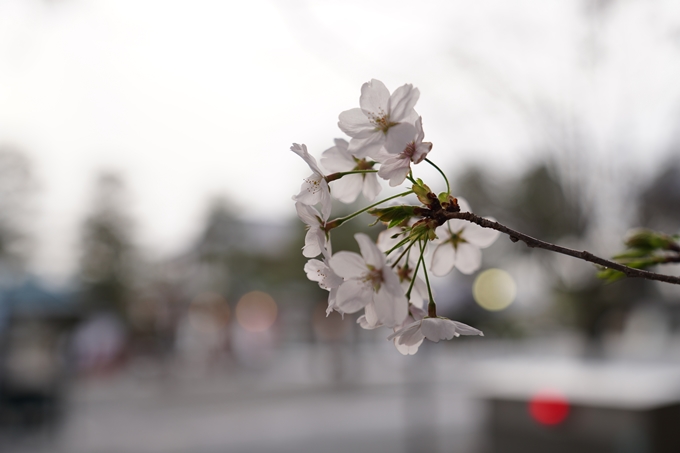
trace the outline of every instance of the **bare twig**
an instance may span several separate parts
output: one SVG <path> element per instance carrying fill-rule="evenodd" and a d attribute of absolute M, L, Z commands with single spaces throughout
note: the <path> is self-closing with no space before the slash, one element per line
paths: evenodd
<path fill-rule="evenodd" d="M 680 277 L 666 275 L 629 267 L 622 264 L 601 258 L 587 251 L 580 251 L 560 246 L 537 239 L 507 227 L 497 222 L 489 220 L 468 212 L 453 212 L 441 210 L 441 215 L 447 219 L 462 219 L 479 225 L 485 228 L 490 228 L 496 230 L 509 236 L 510 240 L 514 242 L 522 241 L 529 247 L 543 249 L 570 256 L 619 271 L 631 278 L 640 278 L 659 281 L 674 284 L 680 284 Z"/>

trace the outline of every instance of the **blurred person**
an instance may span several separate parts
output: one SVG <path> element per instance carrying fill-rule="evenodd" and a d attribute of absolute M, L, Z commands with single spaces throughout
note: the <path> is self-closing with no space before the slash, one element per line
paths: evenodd
<path fill-rule="evenodd" d="M 184 317 L 179 321 L 176 339 L 176 346 L 183 372 L 196 377 L 209 373 L 227 358 L 229 335 L 228 323 L 229 319 L 229 308 L 223 297 L 215 293 L 201 293 L 192 301 Z"/>
<path fill-rule="evenodd" d="M 126 329 L 119 317 L 110 313 L 100 312 L 93 315 L 77 327 L 73 335 L 72 344 L 72 352 L 75 362 L 76 370 L 85 375 L 103 375 L 108 374 L 118 369 L 124 357 L 127 334 Z"/>

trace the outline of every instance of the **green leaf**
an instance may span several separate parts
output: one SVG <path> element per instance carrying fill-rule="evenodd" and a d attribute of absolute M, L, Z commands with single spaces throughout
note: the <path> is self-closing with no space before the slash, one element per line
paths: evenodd
<path fill-rule="evenodd" d="M 677 244 L 672 237 L 665 234 L 645 229 L 641 229 L 634 232 L 626 239 L 625 244 L 628 248 L 651 251 L 656 250 L 671 250 L 678 245 Z"/>

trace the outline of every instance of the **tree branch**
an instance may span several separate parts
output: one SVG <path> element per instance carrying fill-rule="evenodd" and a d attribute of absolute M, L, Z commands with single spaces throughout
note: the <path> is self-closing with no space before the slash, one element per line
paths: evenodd
<path fill-rule="evenodd" d="M 509 236 L 510 240 L 514 242 L 522 241 L 529 247 L 543 249 L 570 256 L 619 271 L 631 278 L 641 278 L 675 284 L 680 284 L 680 277 L 666 275 L 629 267 L 622 264 L 601 258 L 587 251 L 580 251 L 560 246 L 537 239 L 507 227 L 497 222 L 486 219 L 469 212 L 453 212 L 442 210 L 441 213 L 447 220 L 454 219 L 462 219 L 479 225 L 485 228 L 490 228 L 496 230 Z"/>

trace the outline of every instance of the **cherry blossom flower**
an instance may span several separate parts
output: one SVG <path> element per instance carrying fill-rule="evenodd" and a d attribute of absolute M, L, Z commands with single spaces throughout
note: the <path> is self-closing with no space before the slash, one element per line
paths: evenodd
<path fill-rule="evenodd" d="M 312 259 L 307 262 L 304 267 L 305 272 L 309 280 L 317 282 L 320 288 L 329 291 L 329 298 L 328 307 L 326 311 L 327 317 L 333 310 L 338 311 L 341 315 L 345 315 L 337 306 L 337 291 L 343 280 L 329 267 L 328 262 L 331 256 L 330 250 L 326 248 L 322 248 L 323 260 Z M 330 243 L 327 247 L 330 248 Z"/>
<path fill-rule="evenodd" d="M 409 352 L 415 346 L 416 350 L 420 343 L 426 338 L 431 341 L 438 342 L 443 339 L 449 340 L 460 335 L 478 335 L 483 336 L 483 332 L 470 326 L 460 322 L 441 317 L 432 318 L 430 317 L 426 317 L 411 323 L 398 330 L 389 336 L 387 340 L 397 340 L 396 344 L 408 348 Z"/>
<path fill-rule="evenodd" d="M 295 143 L 289 149 L 302 157 L 309 166 L 313 173 L 312 175 L 305 179 L 301 187 L 300 193 L 292 198 L 293 200 L 311 206 L 321 203 L 321 211 L 323 215 L 323 219 L 327 220 L 330 215 L 331 209 L 331 203 L 330 190 L 327 182 L 321 169 L 318 165 L 314 157 L 309 154 L 305 144 L 300 145 Z"/>
<path fill-rule="evenodd" d="M 380 192 L 382 188 L 377 178 L 376 172 L 367 174 L 354 174 L 346 175 L 339 179 L 332 182 L 332 195 L 343 203 L 351 203 L 355 201 L 361 191 L 364 197 L 371 202 Z M 335 139 L 335 146 L 323 152 L 321 162 L 325 168 L 332 172 L 345 172 L 355 170 L 367 170 L 372 168 L 374 163 L 354 157 L 348 150 L 348 142 L 343 139 Z"/>
<path fill-rule="evenodd" d="M 435 276 L 443 276 L 449 273 L 454 267 L 464 274 L 471 274 L 481 267 L 481 249 L 490 246 L 498 237 L 500 233 L 495 230 L 484 228 L 476 224 L 459 219 L 453 219 L 448 221 L 436 230 L 438 238 L 435 242 L 436 246 L 432 255 L 430 269 Z M 461 212 L 470 212 L 469 206 L 463 198 L 457 198 Z"/>
<path fill-rule="evenodd" d="M 419 341 L 417 338 L 410 342 L 402 344 L 399 342 L 401 338 L 397 337 L 390 338 L 399 352 L 404 355 L 412 355 L 416 353 L 424 338 L 421 333 Z M 415 322 L 424 318 L 427 314 L 425 310 L 412 305 L 410 305 L 408 315 L 401 324 L 394 327 L 392 331 L 396 332 Z M 371 330 L 384 326 L 380 323 L 376 324 L 370 324 L 366 315 L 363 315 L 357 319 L 357 323 L 364 329 Z"/>
<path fill-rule="evenodd" d="M 401 123 L 393 127 L 387 139 L 384 148 L 384 152 L 377 158 L 382 162 L 378 174 L 383 179 L 389 180 L 389 185 L 393 187 L 401 185 L 411 170 L 410 166 L 411 162 L 417 164 L 423 161 L 432 148 L 432 143 L 428 142 L 423 142 L 424 136 L 424 132 L 422 126 L 422 117 L 418 117 L 415 126 L 409 123 Z"/>
<path fill-rule="evenodd" d="M 308 229 L 305 238 L 305 245 L 303 248 L 303 255 L 308 258 L 312 258 L 318 256 L 327 246 L 327 237 L 324 229 L 325 223 L 318 211 L 312 206 L 307 205 L 297 201 L 295 205 L 298 216 L 306 224 Z"/>
<path fill-rule="evenodd" d="M 338 308 L 345 313 L 354 313 L 364 308 L 367 322 L 372 326 L 383 325 L 389 327 L 401 324 L 407 315 L 407 302 L 398 277 L 390 267 L 386 265 L 384 254 L 378 249 L 368 236 L 362 233 L 358 233 L 354 236 L 360 247 L 361 255 L 352 252 L 342 251 L 333 255 L 329 262 L 331 269 L 338 275 L 344 279 L 338 290 L 336 302 Z"/>
<path fill-rule="evenodd" d="M 410 84 L 406 84 L 398 88 L 392 95 L 381 81 L 373 79 L 362 86 L 360 100 L 360 108 L 355 108 L 340 113 L 338 125 L 340 129 L 352 138 L 349 145 L 349 151 L 357 157 L 375 156 L 380 150 L 393 127 L 403 122 L 415 122 L 415 115 L 414 107 L 419 97 L 419 90 Z"/>
<path fill-rule="evenodd" d="M 424 340 L 424 336 L 418 331 L 416 335 L 404 338 L 402 342 L 402 336 L 393 337 L 392 340 L 397 350 L 403 355 L 414 355 Z M 404 321 L 401 326 L 393 328 L 395 333 L 426 317 L 427 313 L 426 311 L 411 304 L 409 311 L 409 315 Z"/>

